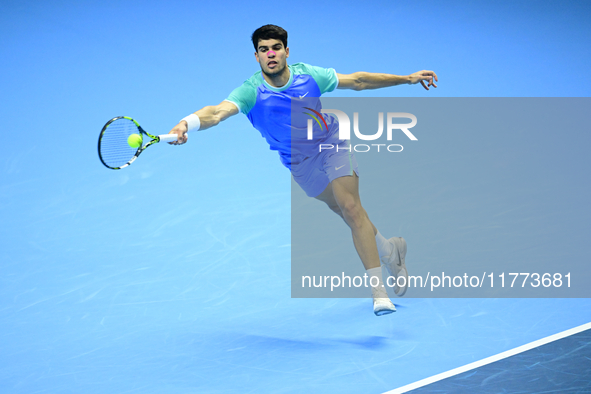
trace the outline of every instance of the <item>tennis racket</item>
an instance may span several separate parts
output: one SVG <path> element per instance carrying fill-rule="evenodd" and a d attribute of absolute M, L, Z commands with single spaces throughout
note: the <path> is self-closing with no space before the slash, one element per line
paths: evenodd
<path fill-rule="evenodd" d="M 167 134 L 156 136 L 148 133 L 140 126 L 138 122 L 129 117 L 119 116 L 108 121 L 100 132 L 98 143 L 98 152 L 101 162 L 108 168 L 116 170 L 124 168 L 130 165 L 148 147 L 159 142 L 172 142 L 177 141 L 177 134 Z M 128 140 L 132 134 L 138 134 L 142 140 L 136 148 L 129 145 Z"/>

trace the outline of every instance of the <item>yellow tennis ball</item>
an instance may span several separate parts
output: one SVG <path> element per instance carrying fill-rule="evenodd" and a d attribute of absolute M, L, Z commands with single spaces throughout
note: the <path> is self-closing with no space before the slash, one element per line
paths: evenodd
<path fill-rule="evenodd" d="M 142 142 L 142 136 L 139 134 L 132 134 L 128 137 L 127 141 L 128 145 L 133 148 L 138 148 L 141 146 Z"/>

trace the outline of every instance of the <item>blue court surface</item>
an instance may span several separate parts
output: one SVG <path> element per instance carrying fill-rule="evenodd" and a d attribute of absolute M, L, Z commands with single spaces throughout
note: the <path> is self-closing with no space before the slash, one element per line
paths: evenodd
<path fill-rule="evenodd" d="M 465 392 L 493 393 L 504 392 L 523 393 L 527 392 L 544 393 L 550 392 L 573 393 L 585 393 L 590 391 L 590 381 L 591 373 L 589 368 L 590 324 L 586 324 L 498 355 L 434 377 L 388 392 L 390 394 L 405 392 L 422 393 Z"/>
<path fill-rule="evenodd" d="M 290 33 L 291 62 L 306 62 L 348 73 L 360 70 L 404 74 L 427 68 L 440 74 L 439 89 L 427 92 L 415 85 L 358 93 L 363 97 L 588 97 L 591 81 L 585 71 L 590 59 L 589 4 L 582 2 L 451 2 L 449 6 L 427 1 L 410 4 L 375 3 L 370 10 L 359 2 L 301 2 L 306 23 L 291 5 L 255 7 L 236 2 L 198 6 L 192 2 L 7 2 L 0 13 L 0 126 L 4 140 L 0 156 L 0 394 L 175 393 L 589 393 L 591 298 L 411 298 L 395 298 L 397 313 L 374 317 L 370 298 L 292 298 L 292 183 L 290 175 L 243 115 L 233 117 L 214 129 L 190 135 L 187 146 L 151 146 L 128 168 L 116 172 L 102 166 L 95 151 L 99 132 L 108 119 L 122 114 L 134 117 L 149 132 L 164 134 L 191 111 L 219 102 L 258 69 L 248 35 L 266 22 L 285 26 Z M 484 261 L 491 264 L 508 249 L 508 260 L 527 264 L 554 261 L 557 267 L 585 264 L 590 258 L 587 242 L 590 231 L 588 125 L 568 121 L 558 131 L 524 131 L 501 142 L 475 132 L 463 143 L 478 149 L 446 155 L 435 142 L 453 144 L 453 136 L 439 140 L 422 135 L 415 155 L 380 176 L 401 181 L 404 190 L 392 198 L 409 208 L 390 213 L 397 222 L 385 221 L 384 200 L 372 190 L 380 182 L 362 183 L 361 192 L 370 215 L 387 236 L 404 235 L 409 243 L 407 266 L 420 272 L 422 262 Z M 310 200 L 307 212 L 348 235 L 346 227 L 318 201 Z M 348 262 L 360 267 L 349 237 L 343 241 Z M 338 91 L 335 96 L 352 96 L 358 92 Z"/>

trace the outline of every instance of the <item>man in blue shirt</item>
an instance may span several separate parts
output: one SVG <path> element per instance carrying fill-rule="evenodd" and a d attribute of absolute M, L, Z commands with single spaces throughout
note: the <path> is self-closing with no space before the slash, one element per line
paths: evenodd
<path fill-rule="evenodd" d="M 269 144 L 271 149 L 278 151 L 282 163 L 290 169 L 295 180 L 308 195 L 326 203 L 330 209 L 342 217 L 351 230 L 355 247 L 370 278 L 377 278 L 372 282 L 372 293 L 374 301 L 374 312 L 377 316 L 394 312 L 395 308 L 385 291 L 380 262 L 394 279 L 404 277 L 404 281 L 396 281 L 395 292 L 399 297 L 405 293 L 408 283 L 408 276 L 405 265 L 406 243 L 403 238 L 397 237 L 386 240 L 371 222 L 361 203 L 358 190 L 359 181 L 356 161 L 345 140 L 338 140 L 338 123 L 333 117 L 325 115 L 322 120 L 328 126 L 323 135 L 314 134 L 314 143 L 294 143 L 291 114 L 292 99 L 309 100 L 336 89 L 364 90 L 381 88 L 404 84 L 420 84 L 428 91 L 430 86 L 436 87 L 437 75 L 431 71 L 420 71 L 407 76 L 361 72 L 349 74 L 339 74 L 333 69 L 326 69 L 301 63 L 286 65 L 290 50 L 287 46 L 287 32 L 279 26 L 265 25 L 255 31 L 252 36 L 256 59 L 261 69 L 230 94 L 227 99 L 214 106 L 207 106 L 184 118 L 170 132 L 178 135 L 178 141 L 172 144 L 184 144 L 187 140 L 186 132 L 193 130 L 205 130 L 240 112 L 244 113 Z M 344 148 L 329 152 L 318 152 L 319 143 L 333 143 Z"/>

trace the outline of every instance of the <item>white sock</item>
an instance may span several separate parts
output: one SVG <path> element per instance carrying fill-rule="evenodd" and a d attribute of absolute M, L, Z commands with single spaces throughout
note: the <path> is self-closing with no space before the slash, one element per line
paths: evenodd
<path fill-rule="evenodd" d="M 393 251 L 393 245 L 386 239 L 381 235 L 379 231 L 378 231 L 376 235 L 376 242 L 380 258 L 386 257 L 391 255 Z"/>
<path fill-rule="evenodd" d="M 372 293 L 376 296 L 376 292 L 381 297 L 388 297 L 383 282 L 382 274 L 382 270 L 381 266 L 375 268 L 367 269 L 366 271 L 369 277 L 370 283 L 372 286 Z M 376 286 L 372 285 L 376 284 L 375 278 L 372 282 L 371 277 L 378 277 L 378 282 Z"/>

